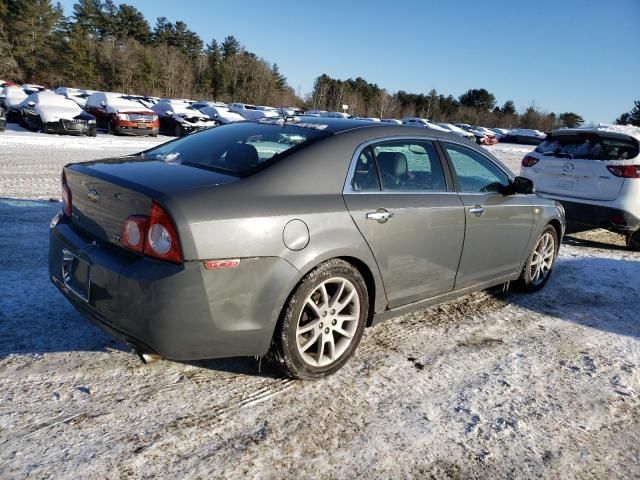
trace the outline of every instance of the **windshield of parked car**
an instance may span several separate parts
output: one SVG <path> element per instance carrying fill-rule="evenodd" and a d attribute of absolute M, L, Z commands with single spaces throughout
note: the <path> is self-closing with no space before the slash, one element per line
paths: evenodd
<path fill-rule="evenodd" d="M 223 126 L 195 133 L 144 152 L 142 157 L 159 159 L 170 162 L 207 169 L 241 177 L 247 176 L 272 164 L 287 155 L 314 142 L 330 135 L 318 125 L 298 126 L 287 123 L 277 123 L 243 122 Z"/>
<path fill-rule="evenodd" d="M 553 156 L 561 158 L 596 160 L 622 160 L 635 158 L 639 154 L 637 142 L 630 138 L 604 136 L 599 134 L 587 133 L 580 133 L 573 135 L 551 135 L 537 147 L 535 151 L 546 156 Z"/>

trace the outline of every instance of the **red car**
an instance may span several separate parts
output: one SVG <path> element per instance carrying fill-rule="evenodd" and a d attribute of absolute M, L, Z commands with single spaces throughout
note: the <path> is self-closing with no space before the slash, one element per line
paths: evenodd
<path fill-rule="evenodd" d="M 159 122 L 158 115 L 153 111 L 134 101 L 124 98 L 122 94 L 97 92 L 87 98 L 85 110 L 96 117 L 97 126 L 112 134 L 133 135 L 144 135 L 157 136 L 159 131 Z"/>

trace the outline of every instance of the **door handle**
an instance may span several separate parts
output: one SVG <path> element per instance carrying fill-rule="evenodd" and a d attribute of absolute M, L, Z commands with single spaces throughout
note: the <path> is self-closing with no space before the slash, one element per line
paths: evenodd
<path fill-rule="evenodd" d="M 370 212 L 366 214 L 366 220 L 372 220 L 377 221 L 380 223 L 384 223 L 394 216 L 393 212 L 390 212 L 385 209 L 379 209 L 375 212 Z"/>
<path fill-rule="evenodd" d="M 469 209 L 469 213 L 471 213 L 479 217 L 480 216 L 484 213 L 485 209 L 485 208 L 479 205 L 477 205 Z"/>

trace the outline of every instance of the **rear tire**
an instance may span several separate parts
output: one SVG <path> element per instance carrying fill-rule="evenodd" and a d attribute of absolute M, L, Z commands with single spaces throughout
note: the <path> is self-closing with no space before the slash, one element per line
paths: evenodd
<path fill-rule="evenodd" d="M 541 290 L 546 284 L 551 275 L 557 254 L 558 250 L 558 236 L 554 227 L 548 224 L 538 238 L 534 246 L 528 257 L 522 272 L 515 284 L 516 289 L 524 292 L 531 293 Z"/>
<path fill-rule="evenodd" d="M 338 259 L 332 259 L 321 264 L 303 278 L 289 298 L 276 328 L 268 358 L 291 377 L 306 380 L 320 379 L 336 372 L 348 361 L 359 344 L 366 324 L 369 303 L 366 284 L 361 274 L 348 262 Z"/>
<path fill-rule="evenodd" d="M 629 250 L 636 251 L 640 251 L 640 230 L 637 230 L 636 232 L 630 233 L 626 236 L 626 244 Z"/>

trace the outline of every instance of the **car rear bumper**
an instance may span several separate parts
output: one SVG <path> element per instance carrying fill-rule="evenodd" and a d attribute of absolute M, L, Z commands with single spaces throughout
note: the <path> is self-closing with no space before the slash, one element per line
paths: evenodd
<path fill-rule="evenodd" d="M 633 232 L 640 229 L 640 219 L 631 213 L 616 208 L 599 205 L 567 201 L 562 199 L 558 199 L 548 195 L 544 195 L 545 198 L 552 198 L 562 204 L 565 210 L 567 223 L 569 231 L 574 231 L 584 227 L 591 228 L 602 228 L 621 233 L 629 232 Z"/>
<path fill-rule="evenodd" d="M 140 256 L 113 246 L 97 244 L 78 232 L 63 218 L 55 217 L 50 231 L 49 274 L 54 284 L 81 313 L 113 336 L 126 342 L 140 350 L 176 360 L 191 360 L 220 357 L 262 355 L 267 352 L 278 317 L 290 290 L 297 280 L 299 272 L 287 262 L 277 257 L 242 259 L 239 267 L 235 269 L 210 271 L 205 269 L 201 261 L 187 261 L 180 265 L 171 264 Z M 84 299 L 69 281 L 63 278 L 63 250 L 91 266 Z"/>

